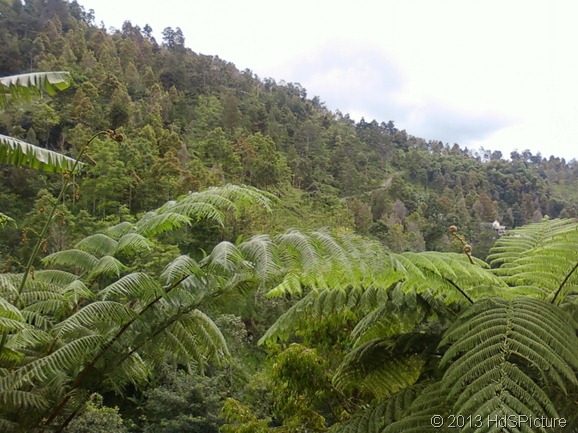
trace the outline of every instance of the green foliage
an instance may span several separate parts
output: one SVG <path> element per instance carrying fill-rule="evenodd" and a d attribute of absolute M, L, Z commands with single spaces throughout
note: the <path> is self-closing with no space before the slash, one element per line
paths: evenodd
<path fill-rule="evenodd" d="M 75 419 L 71 423 L 64 431 L 67 433 L 127 433 L 128 430 L 124 423 L 122 418 L 118 412 L 118 407 L 112 408 L 103 406 L 103 401 L 101 396 L 97 394 L 92 394 L 90 399 L 86 404 L 84 411 Z"/>
<path fill-rule="evenodd" d="M 78 172 L 82 165 L 73 159 L 52 151 L 44 149 L 11 137 L 0 135 L 0 163 L 18 166 L 28 166 L 39 170 L 53 172 Z M 30 100 L 32 96 L 39 96 L 44 92 L 53 96 L 57 90 L 63 90 L 69 87 L 71 83 L 70 73 L 66 72 L 40 72 L 3 77 L 0 77 L 0 107 L 5 108 L 7 104 L 7 93 L 11 96 L 13 100 Z"/>
<path fill-rule="evenodd" d="M 352 288 L 311 285 L 312 289 L 279 318 L 262 340 L 271 344 L 280 339 L 302 338 L 307 345 L 303 350 L 327 350 L 322 343 L 307 337 L 327 320 L 335 320 L 349 345 L 341 345 L 341 351 L 333 351 L 332 356 L 342 357 L 337 369 L 325 368 L 324 373 L 332 375 L 332 382 L 350 402 L 369 402 L 372 408 L 355 410 L 349 420 L 336 424 L 335 431 L 431 431 L 431 416 L 438 414 L 447 417 L 451 414 L 487 418 L 515 415 L 551 418 L 570 417 L 573 398 L 578 391 L 576 376 L 578 365 L 577 323 L 575 318 L 573 273 L 577 262 L 574 249 L 576 222 L 551 220 L 521 228 L 496 243 L 492 265 L 503 265 L 493 269 L 483 262 L 463 255 L 436 252 L 395 254 L 384 252 L 382 270 L 393 277 L 389 285 Z M 398 407 L 396 416 L 385 421 L 375 416 L 406 393 L 413 396 Z M 550 296 L 541 295 L 537 290 L 525 290 L 534 284 L 546 291 L 550 280 Z M 491 425 L 486 422 L 479 431 L 491 431 Z M 309 380 L 320 375 L 308 366 L 312 373 Z M 352 318 L 357 325 L 351 330 L 349 322 Z M 548 259 L 556 263 L 541 267 Z M 551 293 L 555 290 L 562 295 L 557 298 Z M 307 355 L 298 361 L 307 364 Z M 306 381 L 300 379 L 302 393 Z M 414 387 L 423 391 L 412 395 Z M 569 284 L 564 292 L 558 287 Z"/>
<path fill-rule="evenodd" d="M 488 259 L 493 267 L 498 267 L 495 272 L 499 276 L 517 291 L 524 291 L 542 299 L 548 299 L 561 304 L 566 296 L 574 293 L 578 284 L 578 277 L 576 273 L 578 260 L 578 253 L 573 246 L 578 240 L 578 225 L 575 220 L 564 219 L 551 221 L 547 220 L 517 229 L 511 232 L 510 236 L 500 238 L 492 249 Z"/>
<path fill-rule="evenodd" d="M 226 278 L 218 278 L 218 267 L 208 265 L 206 271 L 191 258 L 176 257 L 159 277 L 140 272 L 127 273 L 132 256 L 151 247 L 147 237 L 175 226 L 168 220 L 175 219 L 180 225 L 182 214 L 159 209 L 157 214 L 166 216 L 167 220 L 156 224 L 122 223 L 103 234 L 92 235 L 78 242 L 75 248 L 54 253 L 43 259 L 46 266 L 67 269 L 38 271 L 23 285 L 23 274 L 3 275 L 0 295 L 7 313 L 2 314 L 2 332 L 0 388 L 5 405 L 0 414 L 4 420 L 20 419 L 21 425 L 40 425 L 62 428 L 73 418 L 90 393 L 95 391 L 120 393 L 130 384 L 141 384 L 156 366 L 165 361 L 177 362 L 192 371 L 202 371 L 210 363 L 215 365 L 230 358 L 224 338 L 210 317 L 198 308 L 219 297 L 230 284 Z M 268 206 L 270 199 L 251 188 L 225 187 L 190 195 L 179 202 L 185 207 L 179 211 L 196 218 L 210 217 L 223 206 L 228 210 L 254 202 Z M 35 415 L 24 419 L 19 418 L 20 409 L 29 407 L 35 408 Z M 213 208 L 209 213 L 204 209 L 207 203 Z"/>
<path fill-rule="evenodd" d="M 260 420 L 253 414 L 250 408 L 233 399 L 229 398 L 224 403 L 222 411 L 225 418 L 226 422 L 221 428 L 220 431 L 224 433 L 266 433 L 270 431 L 268 427 L 269 420 Z"/>
<path fill-rule="evenodd" d="M 348 115 L 329 111 L 317 97 L 310 100 L 301 85 L 257 78 L 250 70 L 239 71 L 229 62 L 189 50 L 180 29 L 165 28 L 163 44 L 156 43 L 149 25 L 142 29 L 127 22 L 109 33 L 93 25 L 94 15 L 72 1 L 0 1 L 0 63 L 3 75 L 22 70 L 67 70 L 71 73 L 40 73 L 2 79 L 0 130 L 15 137 L 0 137 L 0 162 L 65 173 L 64 186 L 44 174 L 7 166 L 0 169 L 0 260 L 7 273 L 0 275 L 0 431 L 59 430 L 82 411 L 93 392 L 101 392 L 107 402 L 124 395 L 152 416 L 146 420 L 131 415 L 134 430 L 152 431 L 217 430 L 220 405 L 227 422 L 222 431 L 361 431 L 430 431 L 432 414 L 460 410 L 495 414 L 518 412 L 564 416 L 576 423 L 575 322 L 577 310 L 576 202 L 577 164 L 517 151 L 506 162 L 498 152 L 470 151 L 411 136 L 390 122 L 352 121 Z M 70 85 L 73 89 L 52 100 L 15 108 L 9 101 L 52 92 Z M 196 375 L 200 370 L 211 376 L 232 357 L 237 365 L 219 385 Z M 462 249 L 446 228 L 457 224 L 476 256 L 446 252 Z M 123 142 L 96 139 L 85 149 L 93 131 L 119 127 Z M 114 422 L 118 412 L 90 403 L 85 415 Z M 189 375 L 158 375 L 167 362 L 179 364 Z M 48 148 L 83 157 L 83 178 L 74 175 L 80 165 Z M 500 238 L 490 225 L 495 218 L 512 230 Z M 213 318 L 227 330 L 232 356 Z M 131 411 L 127 400 L 119 400 L 120 412 Z M 229 181 L 253 186 L 224 186 Z"/>
<path fill-rule="evenodd" d="M 450 360 L 454 360 L 446 371 L 442 381 L 444 387 L 448 392 L 448 401 L 453 403 L 452 412 L 466 415 L 495 416 L 523 415 L 535 417 L 555 418 L 559 416 L 551 398 L 561 391 L 566 393 L 578 384 L 575 373 L 578 368 L 578 340 L 576 336 L 578 325 L 571 316 L 551 304 L 527 298 L 508 301 L 498 298 L 491 298 L 480 302 L 465 311 L 446 333 L 440 346 L 451 344 L 440 363 L 442 369 Z"/>

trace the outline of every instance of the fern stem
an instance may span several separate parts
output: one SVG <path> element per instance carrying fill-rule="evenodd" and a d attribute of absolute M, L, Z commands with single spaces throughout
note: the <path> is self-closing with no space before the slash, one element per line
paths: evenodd
<path fill-rule="evenodd" d="M 33 264 L 37 257 L 45 237 L 59 204 L 63 197 L 69 184 L 65 175 L 64 177 L 64 181 L 58 196 L 55 200 L 45 223 L 40 233 L 37 241 L 30 256 L 29 257 L 24 272 L 24 274 L 18 288 L 18 295 L 20 295 L 24 289 L 28 278 L 33 268 Z M 74 173 L 79 164 L 81 159 L 92 141 L 100 135 L 105 134 L 111 136 L 111 130 L 106 131 L 100 131 L 94 134 L 84 145 L 77 156 L 70 172 Z"/>
<path fill-rule="evenodd" d="M 556 300 L 560 293 L 561 293 L 563 288 L 573 274 L 578 268 L 578 261 L 571 270 L 566 276 L 558 288 L 553 298 L 551 303 L 554 304 L 556 303 Z"/>
<path fill-rule="evenodd" d="M 442 276 L 443 279 L 455 288 L 467 299 L 470 304 L 474 304 L 474 302 L 470 296 L 461 288 L 455 283 L 451 280 L 447 278 L 443 277 Z"/>

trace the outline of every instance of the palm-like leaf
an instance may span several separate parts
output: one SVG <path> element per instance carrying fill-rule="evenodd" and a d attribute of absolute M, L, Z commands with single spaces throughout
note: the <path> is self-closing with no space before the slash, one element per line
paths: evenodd
<path fill-rule="evenodd" d="M 41 95 L 44 92 L 50 95 L 54 95 L 59 90 L 63 90 L 69 87 L 71 83 L 71 77 L 69 73 L 64 71 L 53 71 L 49 72 L 41 72 L 22 74 L 4 77 L 0 77 L 0 109 L 6 106 L 8 94 L 17 100 L 21 99 L 28 100 L 33 96 Z"/>
<path fill-rule="evenodd" d="M 2 135 L 0 135 L 0 164 L 5 164 L 17 166 L 27 166 L 42 171 L 57 173 L 68 172 L 78 173 L 83 165 L 83 164 L 74 159 L 53 151 L 33 145 L 18 139 Z"/>
<path fill-rule="evenodd" d="M 77 172 L 82 168 L 82 163 L 58 153 L 42 148 L 8 136 L 0 135 L 0 164 L 7 164 L 17 166 L 26 166 L 43 171 L 59 173 L 66 171 Z M 70 86 L 71 78 L 69 73 L 61 71 L 55 72 L 41 72 L 17 75 L 5 77 L 0 77 L 0 108 L 6 107 L 8 94 L 15 100 L 28 100 L 33 96 L 40 96 L 43 92 L 53 96 L 57 90 L 64 90 Z"/>

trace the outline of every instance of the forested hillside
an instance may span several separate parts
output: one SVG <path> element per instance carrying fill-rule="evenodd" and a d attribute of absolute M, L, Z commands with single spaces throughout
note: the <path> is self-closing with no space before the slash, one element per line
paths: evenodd
<path fill-rule="evenodd" d="M 72 79 L 66 90 L 29 99 L 8 96 L 0 114 L 0 133 L 81 161 L 83 170 L 40 171 L 18 163 L 0 165 L 0 431 L 135 432 L 333 432 L 429 431 L 431 415 L 465 415 L 484 418 L 511 414 L 563 418 L 577 432 L 577 267 L 578 163 L 521 151 L 506 155 L 413 136 L 388 119 L 353 121 L 346 113 L 328 111 L 320 96 L 311 97 L 301 85 L 262 77 L 220 58 L 196 53 L 178 27 L 162 30 L 162 41 L 156 41 L 148 24 L 125 22 L 121 29 L 98 28 L 92 12 L 66 0 L 0 0 L 0 77 L 36 71 L 67 71 Z M 501 237 L 491 226 L 495 219 L 513 231 Z"/>

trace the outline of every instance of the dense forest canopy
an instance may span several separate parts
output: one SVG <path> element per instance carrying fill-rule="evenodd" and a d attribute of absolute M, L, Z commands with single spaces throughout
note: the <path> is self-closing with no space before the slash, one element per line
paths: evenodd
<path fill-rule="evenodd" d="M 120 30 L 96 26 L 93 12 L 66 0 L 0 0 L 0 77 L 39 71 L 67 71 L 71 78 L 63 92 L 29 98 L 6 96 L 0 117 L 2 147 L 17 140 L 66 156 L 59 174 L 8 164 L 0 165 L 0 425 L 1 431 L 214 432 L 304 432 L 429 431 L 429 415 L 461 413 L 563 417 L 576 432 L 578 348 L 576 344 L 576 242 L 578 207 L 578 163 L 524 151 L 507 155 L 419 138 L 395 127 L 395 120 L 353 121 L 347 114 L 328 110 L 319 97 L 310 98 L 301 85 L 258 76 L 218 57 L 204 55 L 186 47 L 182 29 L 167 27 L 157 42 L 150 27 L 125 22 Z M 481 363 L 478 352 L 489 356 Z"/>

